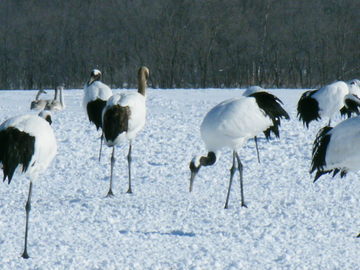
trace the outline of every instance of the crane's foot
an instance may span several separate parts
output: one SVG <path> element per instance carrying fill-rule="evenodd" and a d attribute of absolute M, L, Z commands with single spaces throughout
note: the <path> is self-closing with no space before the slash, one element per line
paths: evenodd
<path fill-rule="evenodd" d="M 110 189 L 107 194 L 106 197 L 114 197 L 114 195 L 111 189 Z"/>
<path fill-rule="evenodd" d="M 357 238 L 360 238 L 360 232 L 357 236 Z"/>
<path fill-rule="evenodd" d="M 241 203 L 241 207 L 243 207 L 248 208 L 246 204 L 245 203 Z"/>
<path fill-rule="evenodd" d="M 126 193 L 131 194 L 132 194 L 132 190 L 133 189 L 129 188 Z"/>
<path fill-rule="evenodd" d="M 22 258 L 26 259 L 30 258 L 26 250 L 25 250 L 21 256 Z"/>

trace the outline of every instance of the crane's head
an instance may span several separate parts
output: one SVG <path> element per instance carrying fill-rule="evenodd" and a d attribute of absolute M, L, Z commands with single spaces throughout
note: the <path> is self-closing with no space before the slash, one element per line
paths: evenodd
<path fill-rule="evenodd" d="M 139 68 L 138 71 L 138 79 L 140 80 L 145 79 L 147 81 L 149 78 L 149 69 L 145 66 L 143 66 Z"/>
<path fill-rule="evenodd" d="M 102 74 L 100 70 L 96 69 L 94 69 L 91 71 L 90 78 L 87 84 L 89 85 L 93 83 L 95 81 L 100 80 Z"/>
<path fill-rule="evenodd" d="M 47 110 L 45 110 L 41 111 L 38 115 L 40 117 L 41 117 L 46 120 L 49 124 L 50 126 L 52 123 L 52 116 L 51 112 Z"/>
<path fill-rule="evenodd" d="M 197 156 L 193 158 L 190 163 L 189 166 L 191 174 L 190 179 L 190 185 L 189 192 L 193 191 L 192 190 L 194 180 L 201 167 L 200 161 L 201 157 L 199 156 Z"/>
<path fill-rule="evenodd" d="M 189 190 L 191 193 L 192 189 L 194 180 L 202 165 L 203 166 L 209 166 L 215 164 L 215 161 L 216 163 L 218 153 L 216 154 L 215 152 L 211 151 L 209 151 L 207 156 L 195 156 L 191 161 L 189 165 L 190 171 L 191 171 L 190 182 L 190 186 Z"/>

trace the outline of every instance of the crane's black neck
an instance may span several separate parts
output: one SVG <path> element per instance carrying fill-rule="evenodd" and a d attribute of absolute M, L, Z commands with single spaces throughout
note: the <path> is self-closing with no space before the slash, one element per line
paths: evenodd
<path fill-rule="evenodd" d="M 213 165 L 216 161 L 216 156 L 214 152 L 208 152 L 208 155 L 206 156 L 201 156 L 199 160 L 199 164 L 195 164 L 195 159 L 193 159 L 190 163 L 189 167 L 192 173 L 197 174 L 201 167 L 204 166 L 209 166 Z"/>
<path fill-rule="evenodd" d="M 200 166 L 209 166 L 213 165 L 216 161 L 216 157 L 215 153 L 210 151 L 207 156 L 202 156 L 200 159 Z"/>
<path fill-rule="evenodd" d="M 94 75 L 92 74 L 90 79 L 87 84 L 89 86 L 95 82 L 96 81 L 100 81 L 101 77 L 101 74 Z"/>

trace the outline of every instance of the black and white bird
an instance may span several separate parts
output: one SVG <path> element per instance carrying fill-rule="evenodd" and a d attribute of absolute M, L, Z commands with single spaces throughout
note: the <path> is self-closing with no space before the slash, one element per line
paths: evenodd
<path fill-rule="evenodd" d="M 25 208 L 26 212 L 26 218 L 25 237 L 24 250 L 22 256 L 24 259 L 29 258 L 27 250 L 28 235 L 29 215 L 31 208 L 31 203 L 32 185 L 33 181 L 37 179 L 38 175 L 45 171 L 55 156 L 57 151 L 57 143 L 52 129 L 47 121 L 40 117 L 35 115 L 23 115 L 11 118 L 2 123 L 0 127 L 0 162 L 3 173 L 3 181 L 8 180 L 9 185 L 14 175 L 15 171 L 20 171 L 27 174 L 30 182 L 28 197 Z"/>
<path fill-rule="evenodd" d="M 138 91 L 136 92 L 115 94 L 111 97 L 109 99 L 103 111 L 103 115 L 102 128 L 106 145 L 113 148 L 111 158 L 110 187 L 107 196 L 113 196 L 112 188 L 113 176 L 113 169 L 115 161 L 114 154 L 116 144 L 117 145 L 122 145 L 129 142 L 129 149 L 127 157 L 128 163 L 128 188 L 127 193 L 132 193 L 131 180 L 131 163 L 132 159 L 131 155 L 132 147 L 132 141 L 140 130 L 142 130 L 145 124 L 146 112 L 146 92 L 147 82 L 149 75 L 149 69 L 143 66 L 138 69 Z"/>
<path fill-rule="evenodd" d="M 333 116 L 337 113 L 346 105 L 349 109 L 354 110 L 360 106 L 360 101 L 359 97 L 351 92 L 349 87 L 347 83 L 343 81 L 338 81 L 333 83 L 316 90 L 306 91 L 301 97 L 298 102 L 297 108 L 299 120 L 303 122 L 307 129 L 311 121 L 325 118 L 329 118 L 329 125 Z"/>
<path fill-rule="evenodd" d="M 190 163 L 190 169 L 191 173 L 190 182 L 190 192 L 192 191 L 194 179 L 202 166 L 209 166 L 215 164 L 219 152 L 222 148 L 227 147 L 233 150 L 233 163 L 230 172 L 230 181 L 225 204 L 225 208 L 228 208 L 228 203 L 233 177 L 237 168 L 240 175 L 241 199 L 241 206 L 246 206 L 244 199 L 243 184 L 243 176 L 242 178 L 243 167 L 238 154 L 238 149 L 246 143 L 248 139 L 258 135 L 259 133 L 264 132 L 267 138 L 273 133 L 278 137 L 281 118 L 289 119 L 287 112 L 282 108 L 280 100 L 272 94 L 265 92 L 256 92 L 245 97 L 229 99 L 217 105 L 208 112 L 202 122 L 200 129 L 202 138 L 205 143 L 208 152 L 207 156 L 195 156 Z"/>
<path fill-rule="evenodd" d="M 339 173 L 342 179 L 350 171 L 356 171 L 360 170 L 360 142 L 359 138 L 360 134 L 360 115 L 343 121 L 334 127 L 326 126 L 319 131 L 313 145 L 312 156 L 312 160 L 310 172 L 311 173 L 315 172 L 314 182 L 318 180 L 323 175 L 333 173 L 332 177 Z M 360 237 L 359 233 L 358 237 Z"/>
<path fill-rule="evenodd" d="M 38 115 L 40 117 L 44 119 L 51 125 L 52 123 L 52 115 L 50 111 L 46 110 L 42 110 Z"/>
<path fill-rule="evenodd" d="M 102 112 L 105 107 L 107 101 L 112 95 L 112 90 L 105 84 L 100 81 L 102 75 L 100 71 L 95 69 L 91 72 L 89 80 L 84 87 L 83 106 L 86 110 L 89 121 L 95 124 L 97 130 L 102 127 Z M 99 160 L 100 162 L 103 137 L 103 132 L 100 139 L 101 144 L 99 154 Z"/>

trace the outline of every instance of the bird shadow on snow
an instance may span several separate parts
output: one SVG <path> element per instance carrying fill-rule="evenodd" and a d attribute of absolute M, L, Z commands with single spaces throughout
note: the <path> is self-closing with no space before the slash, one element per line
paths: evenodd
<path fill-rule="evenodd" d="M 174 236 L 191 237 L 195 237 L 196 235 L 195 233 L 191 232 L 185 232 L 181 230 L 173 230 L 169 232 L 158 232 L 154 231 L 150 232 L 134 231 L 132 231 L 122 230 L 118 232 L 121 234 L 134 234 L 153 235 L 170 236 Z"/>

